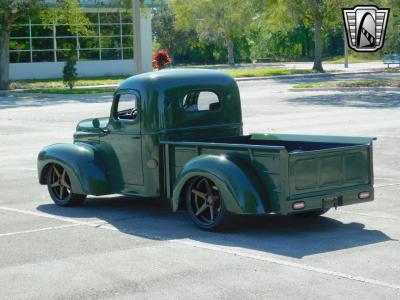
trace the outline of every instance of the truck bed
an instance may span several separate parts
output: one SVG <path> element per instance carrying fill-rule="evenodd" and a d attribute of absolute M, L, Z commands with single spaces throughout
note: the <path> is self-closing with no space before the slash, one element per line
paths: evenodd
<path fill-rule="evenodd" d="M 171 189 L 181 169 L 188 161 L 199 155 L 208 154 L 229 156 L 233 155 L 247 161 L 257 173 L 260 180 L 267 191 L 265 197 L 269 201 L 269 205 L 273 212 L 285 214 L 293 212 L 291 202 L 308 199 L 307 209 L 319 209 L 331 205 L 343 205 L 361 202 L 355 195 L 361 190 L 372 190 L 373 179 L 372 158 L 372 138 L 298 135 L 280 135 L 254 134 L 241 136 L 187 141 L 166 142 L 168 158 L 166 158 L 171 180 L 168 184 Z M 333 203 L 328 203 L 331 199 L 335 199 Z"/>
<path fill-rule="evenodd" d="M 359 145 L 359 144 L 364 142 L 364 140 L 360 141 L 354 140 L 354 138 L 346 143 L 347 137 L 332 137 L 328 140 L 326 136 L 316 136 L 294 135 L 274 135 L 253 134 L 249 135 L 229 137 L 197 140 L 200 142 L 206 142 L 222 144 L 247 145 L 273 146 L 284 147 L 287 153 L 312 151 L 319 150 L 340 148 Z"/>

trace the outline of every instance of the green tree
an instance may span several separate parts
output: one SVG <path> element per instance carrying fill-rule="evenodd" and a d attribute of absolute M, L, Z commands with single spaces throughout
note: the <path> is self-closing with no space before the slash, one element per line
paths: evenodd
<path fill-rule="evenodd" d="M 323 41 L 323 28 L 329 28 L 337 25 L 342 22 L 342 13 L 341 8 L 346 6 L 345 3 L 350 1 L 338 0 L 299 0 L 295 1 L 273 0 L 269 0 L 270 10 L 268 13 L 264 13 L 262 21 L 265 21 L 266 25 L 271 32 L 287 32 L 303 23 L 306 28 L 311 28 L 314 33 L 314 60 L 313 69 L 319 71 L 323 71 L 322 61 Z"/>
<path fill-rule="evenodd" d="M 185 29 L 178 29 L 175 25 L 176 16 L 172 9 L 166 5 L 162 7 L 157 7 L 152 10 L 152 27 L 155 50 L 168 50 L 174 60 L 174 63 L 197 63 L 201 64 L 216 63 L 222 63 L 227 61 L 227 55 L 225 47 L 216 41 L 204 40 L 199 40 L 197 32 L 193 28 Z M 234 40 L 235 46 L 235 57 L 244 60 L 249 59 L 249 47 L 245 37 L 239 37 Z"/>
<path fill-rule="evenodd" d="M 11 27 L 21 18 L 30 16 L 28 17 L 40 16 L 44 23 L 57 25 L 60 24 L 68 24 L 68 29 L 71 33 L 86 34 L 88 33 L 88 26 L 90 23 L 79 5 L 79 1 L 75 0 L 58 0 L 54 3 L 50 3 L 43 0 L 0 0 L 0 28 L 1 32 L 0 75 L 0 90 L 9 90 L 9 55 L 10 35 Z"/>
<path fill-rule="evenodd" d="M 275 60 L 292 60 L 313 58 L 314 50 L 312 46 L 313 36 L 312 30 L 301 23 L 287 31 L 270 31 L 262 22 L 255 27 L 253 25 L 249 38 L 251 41 L 251 58 L 272 58 Z"/>
<path fill-rule="evenodd" d="M 396 0 L 387 0 L 382 3 L 382 7 L 389 7 L 390 9 L 389 21 L 387 27 L 387 29 L 383 51 L 387 53 L 400 53 L 400 1 Z"/>
<path fill-rule="evenodd" d="M 196 36 L 196 32 L 192 29 L 188 30 L 180 30 L 176 29 L 174 25 L 175 19 L 175 15 L 171 9 L 167 7 L 153 9 L 152 26 L 153 36 L 154 40 L 158 42 L 160 46 L 160 49 L 168 50 L 172 57 L 179 55 L 184 53 L 186 49 L 190 48 L 193 41 L 193 37 Z"/>
<path fill-rule="evenodd" d="M 205 0 L 200 1 L 196 0 L 171 0 L 170 4 L 176 16 L 175 27 L 180 30 L 185 30 L 194 29 L 197 33 L 200 40 L 206 40 L 220 43 L 223 42 L 227 50 L 229 64 L 234 64 L 235 60 L 234 56 L 235 40 L 244 34 L 244 30 L 247 26 L 252 18 L 256 16 L 257 11 L 265 1 L 249 0 L 227 0 L 223 1 Z"/>
<path fill-rule="evenodd" d="M 42 0 L 0 0 L 0 32 L 1 30 L 0 45 L 0 90 L 9 90 L 9 56 L 10 34 L 12 25 L 22 17 L 32 14 L 38 11 L 43 2 Z"/>

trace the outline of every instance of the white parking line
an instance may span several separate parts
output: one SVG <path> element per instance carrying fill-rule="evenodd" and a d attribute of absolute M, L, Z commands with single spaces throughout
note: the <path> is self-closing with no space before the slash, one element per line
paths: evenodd
<path fill-rule="evenodd" d="M 391 186 L 395 186 L 400 185 L 400 183 L 392 183 L 388 184 L 384 184 L 378 185 L 374 185 L 374 188 L 379 188 Z"/>
<path fill-rule="evenodd" d="M 174 243 L 181 244 L 188 246 L 219 252 L 231 254 L 238 256 L 257 260 L 293 268 L 317 273 L 365 283 L 400 290 L 400 285 L 398 285 L 364 277 L 352 275 L 340 272 L 315 267 L 286 260 L 274 258 L 263 254 L 255 254 L 244 251 L 237 247 L 227 247 L 212 245 L 211 244 L 193 240 L 185 239 L 173 239 L 167 240 L 163 237 L 142 232 L 131 230 L 128 233 L 137 235 L 142 237 Z M 97 227 L 99 228 L 116 231 L 119 231 L 117 227 L 107 224 Z"/>
<path fill-rule="evenodd" d="M 389 220 L 400 221 L 400 218 L 393 217 L 387 216 L 376 215 L 372 214 L 364 213 L 355 212 L 343 210 L 340 210 L 340 213 L 355 215 L 364 216 L 362 217 L 377 218 L 385 219 Z"/>
<path fill-rule="evenodd" d="M 360 282 L 395 289 L 400 291 L 400 285 L 398 285 L 364 277 L 359 276 L 355 276 L 348 274 L 330 270 L 297 263 L 281 259 L 270 257 L 263 255 L 249 253 L 241 251 L 237 248 L 215 246 L 201 242 L 190 240 L 171 240 L 173 242 L 199 248 L 226 253 L 233 254 L 239 256 L 253 259 L 267 262 L 275 264 L 293 268 L 317 273 L 341 278 Z"/>
<path fill-rule="evenodd" d="M 133 230 L 126 232 L 128 233 L 156 240 L 179 244 L 202 249 L 230 254 L 251 259 L 267 262 L 279 265 L 311 272 L 350 280 L 368 284 L 400 290 L 400 285 L 363 277 L 359 276 L 355 276 L 348 274 L 298 263 L 287 260 L 271 257 L 264 253 L 259 254 L 247 252 L 237 247 L 226 247 L 213 245 L 203 242 L 186 239 L 166 239 L 160 236 Z M 105 222 L 83 222 L 68 218 L 53 216 L 37 212 L 4 207 L 0 207 L 0 210 L 12 211 L 19 213 L 60 220 L 72 223 L 72 224 L 45 228 L 29 231 L 34 232 L 82 225 L 115 231 L 119 231 L 119 229 Z M 8 235 L 17 234 L 21 234 L 18 232 L 16 233 L 11 233 Z M 28 231 L 20 233 L 30 233 Z"/>
<path fill-rule="evenodd" d="M 8 207 L 0 206 L 0 210 L 8 211 L 13 212 L 30 215 L 47 218 L 71 223 L 79 225 L 97 226 L 106 223 L 105 221 L 101 221 L 85 222 L 79 221 L 72 218 L 56 216 L 44 213 L 37 212 L 33 211 L 24 210 L 13 208 Z"/>
<path fill-rule="evenodd" d="M 64 225 L 48 227 L 30 230 L 21 231 L 6 233 L 2 233 L 1 232 L 0 237 L 11 236 L 15 235 L 32 233 L 44 231 L 54 230 L 72 227 L 79 226 L 83 226 L 80 224 L 67 224 L 69 225 Z"/>

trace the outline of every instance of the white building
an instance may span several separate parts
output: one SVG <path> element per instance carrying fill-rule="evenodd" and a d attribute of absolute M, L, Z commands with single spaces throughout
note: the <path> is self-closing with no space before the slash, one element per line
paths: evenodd
<path fill-rule="evenodd" d="M 72 49 L 76 49 L 78 76 L 130 75 L 134 73 L 134 26 L 132 9 L 118 7 L 118 0 L 81 0 L 80 3 L 92 24 L 89 32 L 85 35 L 70 34 L 66 25 L 44 24 L 38 20 L 27 18 L 12 27 L 10 42 L 10 79 L 33 79 L 56 78 L 62 77 L 62 71 L 67 53 Z M 141 47 L 141 55 L 144 72 L 151 70 L 152 41 L 151 22 L 150 12 L 141 13 L 140 23 Z"/>

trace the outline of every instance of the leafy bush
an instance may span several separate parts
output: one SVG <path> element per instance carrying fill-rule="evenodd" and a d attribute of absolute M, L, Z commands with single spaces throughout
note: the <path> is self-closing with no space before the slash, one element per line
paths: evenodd
<path fill-rule="evenodd" d="M 71 90 L 73 88 L 77 79 L 77 75 L 78 75 L 76 67 L 77 60 L 76 59 L 76 52 L 73 48 L 69 53 L 64 67 L 63 70 L 63 80 L 64 84 L 68 86 Z"/>

